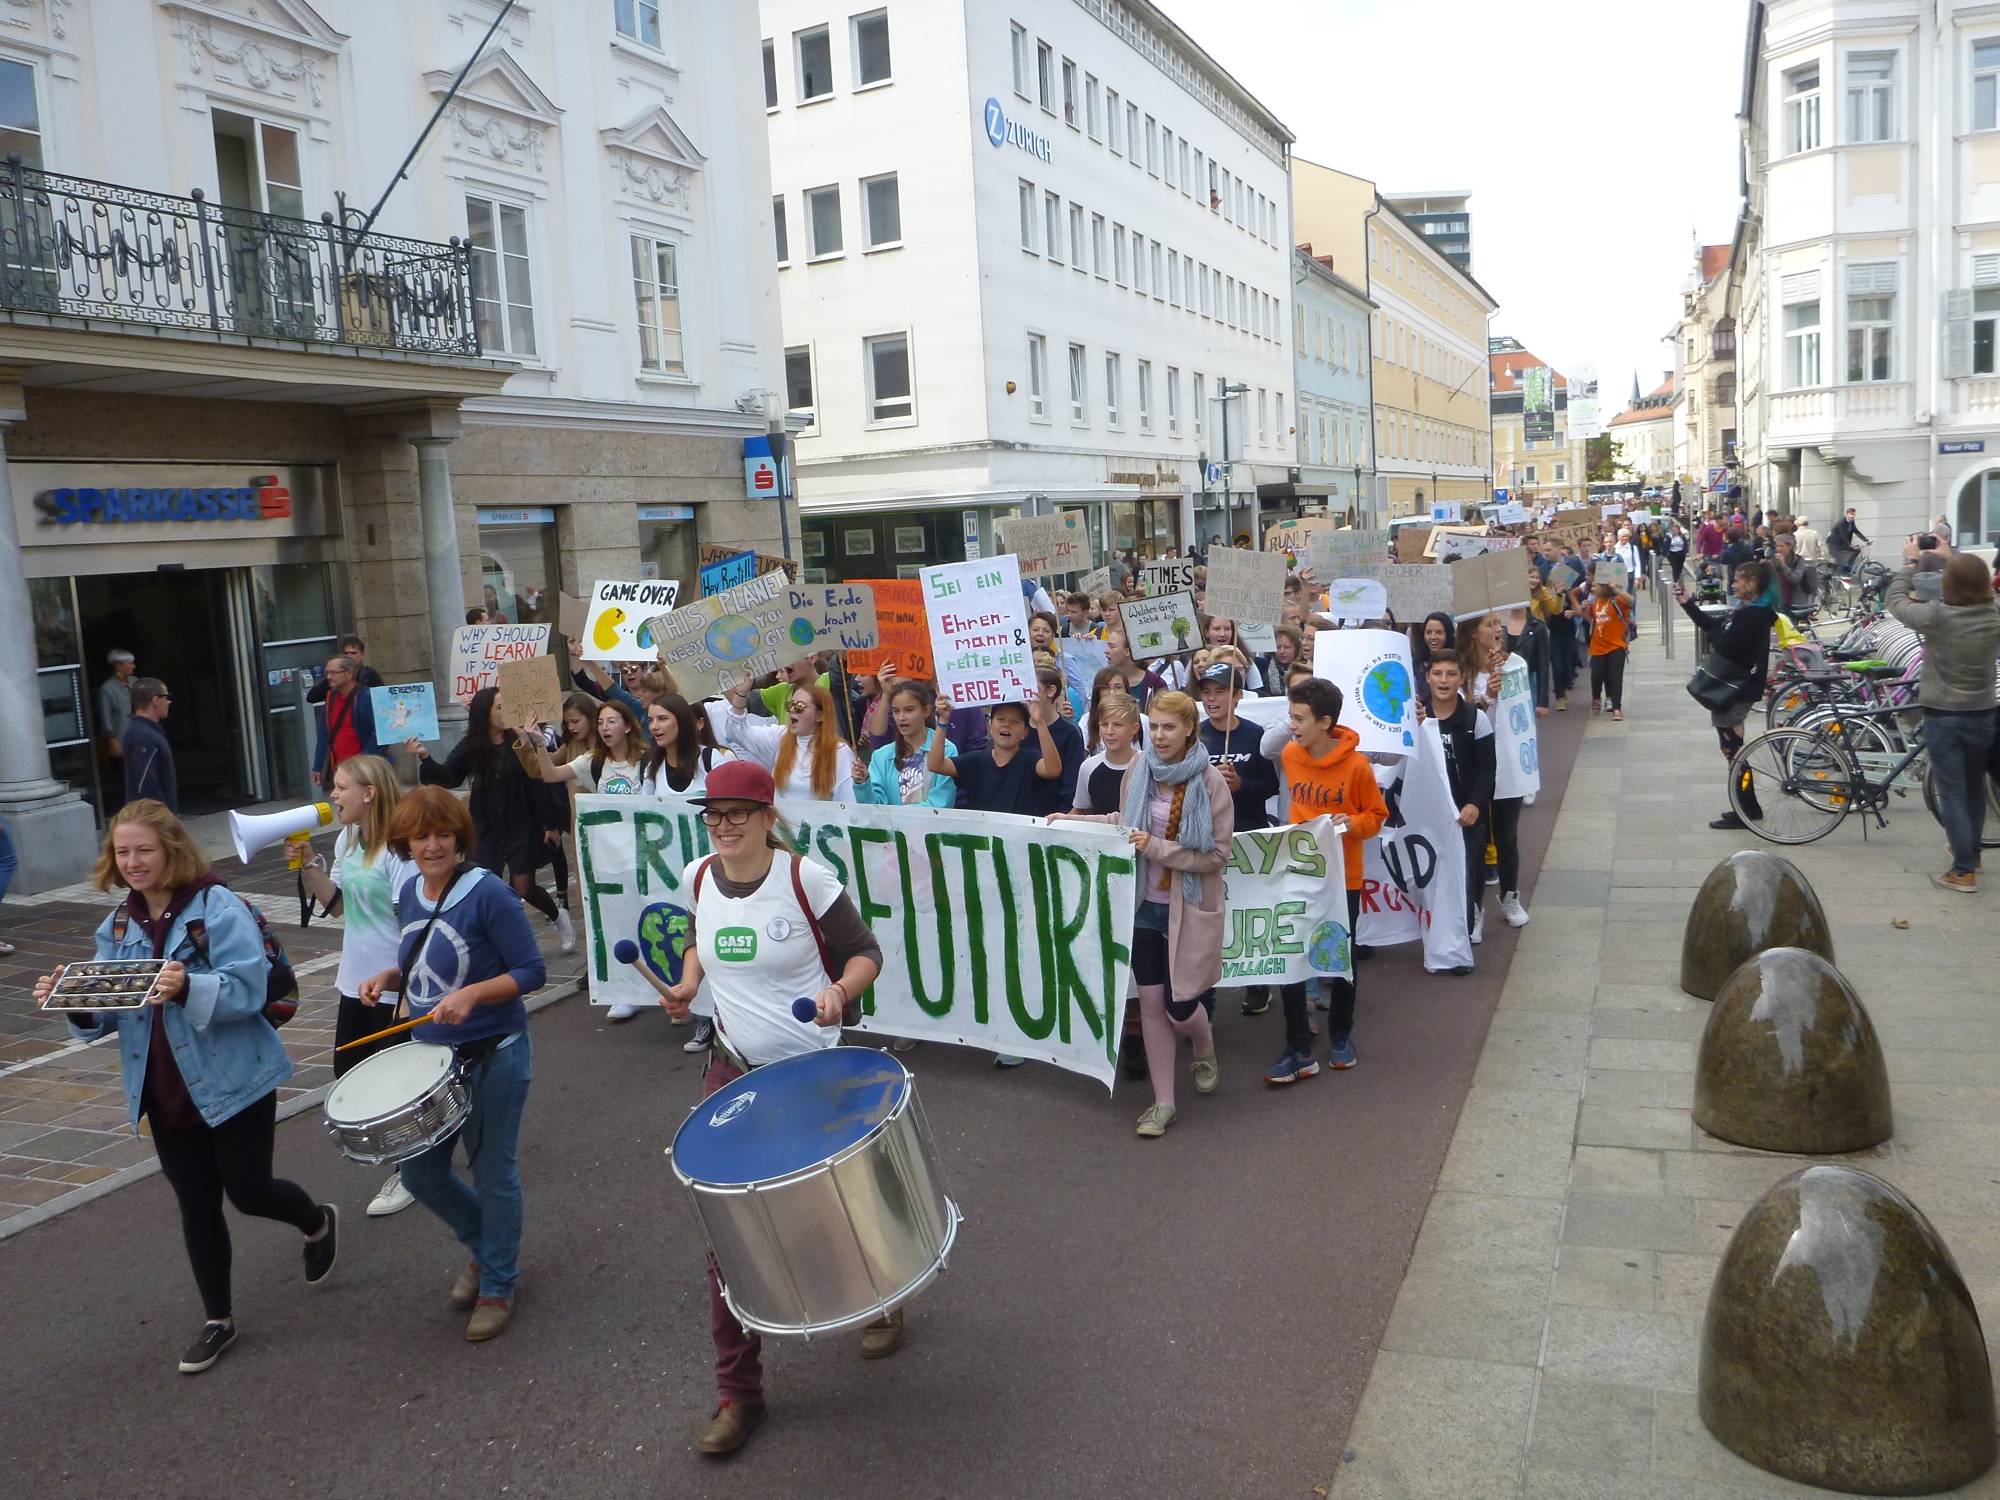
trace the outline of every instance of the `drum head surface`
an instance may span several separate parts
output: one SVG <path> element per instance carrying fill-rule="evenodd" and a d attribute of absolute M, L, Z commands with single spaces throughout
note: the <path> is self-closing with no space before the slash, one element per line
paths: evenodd
<path fill-rule="evenodd" d="M 454 1065 L 453 1049 L 431 1043 L 405 1042 L 365 1058 L 333 1085 L 323 1106 L 328 1119 L 339 1121 L 368 1121 L 422 1098 Z"/>
<path fill-rule="evenodd" d="M 757 1069 L 722 1088 L 701 1103 L 677 1131 L 673 1148 L 674 1166 L 690 1180 L 721 1186 L 743 1185 L 778 1178 L 817 1165 L 863 1139 L 894 1111 L 910 1089 L 910 1074 L 888 1053 L 860 1047 L 836 1047 L 792 1058 Z"/>

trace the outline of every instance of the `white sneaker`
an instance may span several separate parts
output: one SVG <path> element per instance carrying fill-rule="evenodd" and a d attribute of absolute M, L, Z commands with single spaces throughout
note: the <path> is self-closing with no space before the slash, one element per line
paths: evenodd
<path fill-rule="evenodd" d="M 1484 914 L 1483 906 L 1475 910 L 1471 930 L 1470 940 L 1474 945 L 1483 944 Z"/>
<path fill-rule="evenodd" d="M 1503 892 L 1499 899 L 1499 909 L 1509 927 L 1519 928 L 1528 924 L 1531 919 L 1529 913 L 1522 904 L 1518 892 Z"/>
<path fill-rule="evenodd" d="M 558 908 L 555 924 L 559 935 L 561 952 L 566 955 L 574 952 L 576 947 L 576 931 L 572 917 L 566 909 Z"/>
<path fill-rule="evenodd" d="M 615 1024 L 632 1020 L 638 1013 L 638 1007 L 630 1004 L 618 1004 L 609 1008 L 606 1018 L 608 1022 Z"/>
<path fill-rule="evenodd" d="M 390 1175 L 368 1206 L 366 1212 L 368 1216 L 385 1217 L 400 1212 L 416 1200 L 402 1182 L 398 1171 Z"/>

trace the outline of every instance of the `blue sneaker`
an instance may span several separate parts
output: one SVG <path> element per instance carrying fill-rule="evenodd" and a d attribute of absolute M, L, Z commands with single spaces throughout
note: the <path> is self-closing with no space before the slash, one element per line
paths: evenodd
<path fill-rule="evenodd" d="M 1332 1039 L 1329 1066 L 1337 1071 L 1354 1067 L 1358 1060 L 1356 1052 L 1349 1036 L 1337 1036 Z"/>
<path fill-rule="evenodd" d="M 1307 1055 L 1288 1050 L 1264 1074 L 1267 1084 L 1284 1085 L 1316 1075 L 1320 1068 L 1319 1062 Z"/>

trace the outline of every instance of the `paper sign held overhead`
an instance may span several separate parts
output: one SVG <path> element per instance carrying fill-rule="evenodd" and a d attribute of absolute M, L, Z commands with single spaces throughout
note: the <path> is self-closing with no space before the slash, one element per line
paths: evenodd
<path fill-rule="evenodd" d="M 1110 568 L 1107 566 L 1090 571 L 1083 576 L 1078 585 L 1078 591 L 1093 599 L 1097 599 L 1112 589 Z"/>
<path fill-rule="evenodd" d="M 458 704 L 467 705 L 478 691 L 497 683 L 497 668 L 504 662 L 542 655 L 549 647 L 550 625 L 488 624 L 457 627 L 452 638 L 452 697 Z"/>
<path fill-rule="evenodd" d="M 588 601 L 562 591 L 559 595 L 558 631 L 562 637 L 582 640 L 586 628 L 589 609 Z"/>
<path fill-rule="evenodd" d="M 1338 687 L 1344 699 L 1339 724 L 1358 733 L 1360 753 L 1407 754 L 1412 746 L 1417 722 L 1414 709 L 1411 640 L 1402 630 L 1344 630 L 1317 631 L 1313 642 L 1313 673 Z"/>
<path fill-rule="evenodd" d="M 1108 649 L 1104 640 L 1086 637 L 1061 639 L 1057 644 L 1068 687 L 1088 700 L 1097 674 L 1108 666 Z"/>
<path fill-rule="evenodd" d="M 874 649 L 852 651 L 847 661 L 848 674 L 879 676 L 888 668 L 899 678 L 933 680 L 935 672 L 928 619 L 924 608 L 921 584 L 914 579 L 856 581 L 854 587 L 870 589 L 874 595 L 877 626 L 877 645 Z"/>
<path fill-rule="evenodd" d="M 498 669 L 501 715 L 507 725 L 519 729 L 534 724 L 561 724 L 563 689 L 556 660 L 548 655 L 502 663 Z"/>
<path fill-rule="evenodd" d="M 1068 513 L 1060 515 L 1008 517 L 999 522 L 999 546 L 1003 551 L 1012 552 L 1023 578 L 1068 574 L 1083 571 L 1090 563 L 1089 537 L 1079 515 Z"/>
<path fill-rule="evenodd" d="M 1386 530 L 1372 529 L 1319 530 L 1311 536 L 1306 559 L 1316 579 L 1323 580 L 1350 575 L 1358 568 L 1385 563 L 1390 557 L 1391 538 Z"/>
<path fill-rule="evenodd" d="M 809 622 L 814 632 L 813 649 L 817 651 L 868 651 L 878 647 L 878 618 L 874 591 L 862 583 L 845 583 L 828 585 L 791 585 L 787 595 L 787 607 L 795 619 Z"/>
<path fill-rule="evenodd" d="M 439 736 L 434 687 L 429 681 L 381 686 L 370 689 L 377 741 L 384 744 L 398 744 L 410 738 L 433 742 Z"/>
<path fill-rule="evenodd" d="M 1617 592 L 1629 592 L 1630 586 L 1629 571 L 1625 562 L 1617 558 L 1605 557 L 1597 560 L 1592 569 L 1591 582 L 1608 584 Z"/>
<path fill-rule="evenodd" d="M 1195 564 L 1191 559 L 1148 564 L 1141 568 L 1141 582 L 1143 591 L 1150 596 L 1182 590 L 1191 590 L 1194 586 Z"/>
<path fill-rule="evenodd" d="M 698 585 L 701 596 L 708 597 L 741 583 L 746 582 L 757 576 L 757 555 L 752 551 L 741 551 L 714 562 L 702 564 L 698 570 Z"/>
<path fill-rule="evenodd" d="M 1269 552 L 1257 553 L 1232 549 L 1216 549 L 1211 552 L 1206 577 L 1204 608 L 1207 615 L 1241 622 L 1276 624 L 1282 619 L 1285 582 L 1288 570 L 1284 555 Z"/>
<path fill-rule="evenodd" d="M 1137 660 L 1145 661 L 1192 650 L 1200 641 L 1199 623 L 1191 592 L 1183 591 L 1126 601 L 1121 610 L 1121 617 L 1131 655 Z"/>
<path fill-rule="evenodd" d="M 593 661 L 640 661 L 650 663 L 658 660 L 658 643 L 650 632 L 649 621 L 674 609 L 678 592 L 677 580 L 599 581 L 594 584 L 582 638 L 583 657 Z"/>
<path fill-rule="evenodd" d="M 1329 613 L 1337 620 L 1343 622 L 1357 622 L 1384 617 L 1390 608 L 1388 591 L 1384 583 L 1374 578 L 1342 578 L 1334 580 L 1329 589 Z"/>
<path fill-rule="evenodd" d="M 940 691 L 957 707 L 1028 701 L 1037 691 L 1030 651 L 1019 570 L 1011 554 L 921 569 L 920 577 Z"/>
<path fill-rule="evenodd" d="M 1450 565 L 1453 588 L 1452 613 L 1457 620 L 1492 612 L 1526 605 L 1530 599 L 1530 569 L 1525 549 L 1514 548 L 1464 560 Z"/>
<path fill-rule="evenodd" d="M 658 659 L 669 669 L 687 700 L 716 696 L 816 651 L 823 620 L 791 608 L 791 590 L 782 572 L 773 572 L 649 621 L 649 636 L 660 643 Z"/>

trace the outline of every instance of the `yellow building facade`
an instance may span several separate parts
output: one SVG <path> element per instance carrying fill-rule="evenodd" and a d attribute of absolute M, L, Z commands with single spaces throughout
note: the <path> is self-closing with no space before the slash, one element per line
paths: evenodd
<path fill-rule="evenodd" d="M 1382 199 L 1373 182 L 1294 156 L 1292 176 L 1295 238 L 1315 255 L 1327 257 L 1338 275 L 1366 289 L 1379 306 L 1370 318 L 1376 470 L 1387 479 L 1388 517 L 1425 513 L 1433 501 L 1486 501 L 1493 483 L 1488 366 L 1488 325 L 1498 303 L 1468 273 L 1459 269 Z"/>

